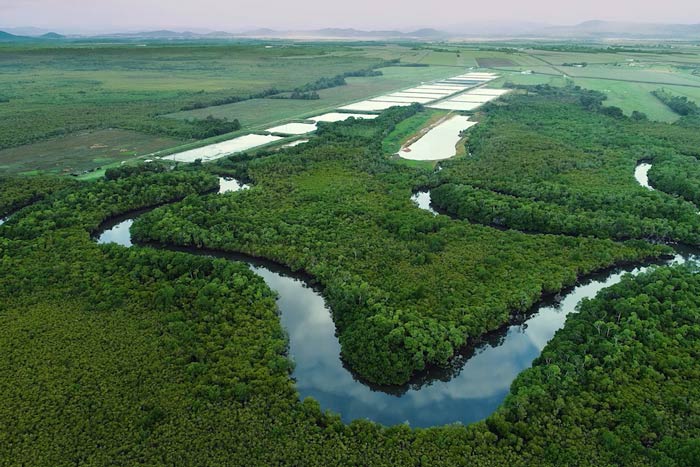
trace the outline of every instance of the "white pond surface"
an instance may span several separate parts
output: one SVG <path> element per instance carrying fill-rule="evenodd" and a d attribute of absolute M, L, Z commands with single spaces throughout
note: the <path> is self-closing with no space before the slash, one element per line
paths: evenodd
<path fill-rule="evenodd" d="M 200 159 L 205 162 L 221 158 L 235 153 L 244 151 L 276 141 L 282 139 L 281 137 L 269 135 L 263 135 L 251 134 L 225 141 L 171 155 L 163 157 L 162 159 L 171 160 L 181 162 L 193 162 L 198 159 Z"/>
<path fill-rule="evenodd" d="M 648 173 L 652 166 L 651 164 L 647 163 L 641 163 L 636 167 L 634 175 L 639 184 L 645 188 L 649 190 L 655 190 L 649 183 L 648 177 Z"/>
<path fill-rule="evenodd" d="M 470 93 L 472 92 L 467 92 L 467 93 L 456 96 L 450 99 L 450 101 L 459 102 L 471 102 L 484 103 L 488 102 L 497 98 L 499 96 L 479 95 Z"/>
<path fill-rule="evenodd" d="M 496 79 L 499 75 L 493 73 L 479 72 L 470 72 L 456 77 L 454 78 L 474 79 L 478 79 L 491 80 Z"/>
<path fill-rule="evenodd" d="M 407 89 L 399 92 L 402 94 L 416 94 L 428 96 L 430 97 L 435 96 L 446 96 L 454 93 L 455 91 L 442 89 L 443 90 L 431 89 L 416 88 Z"/>
<path fill-rule="evenodd" d="M 433 100 L 441 98 L 444 94 L 441 93 L 439 94 L 422 93 L 416 92 L 398 92 L 387 95 L 391 97 L 415 98 L 428 98 Z"/>
<path fill-rule="evenodd" d="M 469 102 L 456 102 L 444 101 L 434 104 L 430 104 L 428 107 L 430 108 L 444 110 L 471 111 L 483 105 L 481 103 Z"/>
<path fill-rule="evenodd" d="M 411 160 L 438 160 L 447 159 L 455 156 L 456 152 L 456 145 L 460 138 L 460 133 L 464 130 L 478 123 L 470 121 L 468 117 L 462 116 L 453 116 L 453 117 L 434 127 L 418 140 L 407 148 L 401 151 L 400 157 Z"/>
<path fill-rule="evenodd" d="M 315 123 L 289 123 L 277 126 L 266 129 L 265 131 L 272 133 L 276 133 L 288 135 L 299 135 L 309 133 L 314 131 L 317 129 Z"/>
<path fill-rule="evenodd" d="M 427 103 L 433 101 L 437 99 L 437 97 L 430 97 L 426 98 L 418 97 L 394 97 L 386 95 L 387 96 L 380 96 L 372 99 L 373 102 L 377 101 L 384 102 L 407 103 Z"/>
<path fill-rule="evenodd" d="M 499 96 L 503 95 L 509 92 L 509 90 L 501 89 L 482 88 L 478 88 L 469 91 L 470 94 L 482 95 Z"/>
<path fill-rule="evenodd" d="M 363 119 L 374 119 L 379 116 L 375 114 L 357 114 L 349 113 L 331 112 L 325 114 L 309 118 L 309 120 L 312 120 L 316 122 L 328 122 L 332 123 L 335 122 L 344 121 L 350 118 Z"/>
<path fill-rule="evenodd" d="M 415 89 L 424 90 L 429 90 L 438 91 L 449 92 L 453 93 L 468 89 L 470 87 L 465 85 L 448 84 L 444 84 L 436 83 L 436 84 L 420 86 Z"/>
<path fill-rule="evenodd" d="M 441 81 L 442 83 L 459 84 L 469 84 L 473 85 L 479 83 L 485 83 L 492 80 L 491 78 L 469 77 L 462 78 L 451 78 Z"/>
<path fill-rule="evenodd" d="M 360 111 L 382 111 L 395 106 L 408 106 L 412 104 L 408 103 L 381 102 L 376 101 L 363 101 L 355 103 L 340 108 L 341 110 Z"/>

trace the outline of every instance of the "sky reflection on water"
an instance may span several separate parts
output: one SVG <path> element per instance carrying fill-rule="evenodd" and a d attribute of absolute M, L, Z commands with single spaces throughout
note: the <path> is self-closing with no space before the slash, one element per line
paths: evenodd
<path fill-rule="evenodd" d="M 296 365 L 293 375 L 301 398 L 312 397 L 320 403 L 321 407 L 340 414 L 344 421 L 365 418 L 388 425 L 407 422 L 413 427 L 427 427 L 458 422 L 466 424 L 480 420 L 494 412 L 508 393 L 511 384 L 518 374 L 528 368 L 557 330 L 563 326 L 567 314 L 574 312 L 581 299 L 594 297 L 598 291 L 620 281 L 623 274 L 629 271 L 636 274 L 649 268 L 621 270 L 596 275 L 562 295 L 559 300 L 550 300 L 543 303 L 521 324 L 512 325 L 487 337 L 480 345 L 456 357 L 451 368 L 429 372 L 404 387 L 396 388 L 376 388 L 359 381 L 343 364 L 331 314 L 320 293 L 309 286 L 303 278 L 281 267 L 250 259 L 248 263 L 253 271 L 263 277 L 269 286 L 279 293 L 278 305 L 281 311 L 281 321 L 290 338 L 290 354 Z M 134 218 L 113 222 L 98 238 L 99 243 L 115 242 L 125 246 L 132 246 L 129 231 Z M 421 192 L 415 201 L 421 208 L 430 210 L 430 192 Z M 691 254 L 676 255 L 674 262 L 684 262 Z M 245 257 L 229 255 L 216 255 L 241 260 Z M 212 254 L 191 250 L 197 254 Z"/>

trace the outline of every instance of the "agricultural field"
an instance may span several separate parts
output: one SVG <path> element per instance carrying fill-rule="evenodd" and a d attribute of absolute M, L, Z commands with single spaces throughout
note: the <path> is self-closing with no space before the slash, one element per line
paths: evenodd
<path fill-rule="evenodd" d="M 154 136 L 127 130 L 105 129 L 106 130 L 83 131 L 27 145 L 0 150 L 0 170 L 9 173 L 52 173 L 57 174 L 78 173 L 101 166 L 113 164 L 132 159 L 136 156 L 146 154 L 179 145 L 182 141 L 174 138 Z"/>
<path fill-rule="evenodd" d="M 366 77 L 346 77 L 347 85 L 318 91 L 319 100 L 267 99 L 260 99 L 169 114 L 164 117 L 175 119 L 201 119 L 210 116 L 217 118 L 238 119 L 245 130 L 262 130 L 264 125 L 296 119 L 303 119 L 322 112 L 333 110 L 343 105 L 384 94 L 388 92 L 408 88 L 425 81 L 432 81 L 456 74 L 452 68 L 436 66 L 437 67 L 394 67 L 378 68 L 382 76 Z"/>
<path fill-rule="evenodd" d="M 681 117 L 675 113 L 651 94 L 651 92 L 663 86 L 660 85 L 608 80 L 581 78 L 574 78 L 574 83 L 585 88 L 601 92 L 607 96 L 606 104 L 619 107 L 629 116 L 635 110 L 645 113 L 651 119 L 659 121 L 674 122 Z M 685 91 L 693 91 L 694 88 L 677 87 L 664 85 L 663 88 Z M 700 86 L 695 90 L 700 97 Z"/>
<path fill-rule="evenodd" d="M 280 91 L 291 90 L 322 79 L 381 65 L 384 59 L 364 55 L 353 47 L 330 45 L 302 46 L 286 44 L 270 48 L 255 43 L 183 44 L 174 46 L 156 42 L 140 48 L 137 44 L 86 45 L 81 43 L 60 46 L 0 45 L 0 151 L 88 130 L 120 129 L 139 132 L 142 141 L 154 136 L 152 146 L 157 147 L 162 137 L 186 141 L 211 136 L 210 131 L 232 131 L 227 125 L 212 126 L 193 121 L 159 117 L 186 108 L 224 100 L 248 99 L 252 94 L 265 93 L 274 88 Z M 408 76 L 389 80 L 379 92 L 441 75 L 441 70 L 405 68 Z M 33 155 L 30 147 L 19 151 L 35 160 L 25 161 L 27 166 L 52 167 L 51 163 L 37 160 L 47 154 Z M 393 48 L 386 59 L 399 59 L 402 48 Z M 77 156 L 75 161 L 67 160 L 69 166 L 81 166 L 83 156 Z M 11 154 L 7 159 L 0 159 L 0 165 L 12 168 Z M 247 115 L 234 115 L 230 120 L 246 120 Z M 49 158 L 62 158 L 60 150 Z M 353 100 L 352 90 L 344 99 Z"/>
<path fill-rule="evenodd" d="M 401 44 L 298 44 L 280 41 L 272 46 L 253 42 L 166 45 L 156 42 L 146 44 L 117 44 L 45 46 L 2 45 L 0 82 L 2 102 L 0 106 L 0 167 L 12 173 L 63 173 L 82 172 L 159 151 L 185 144 L 184 149 L 241 136 L 298 121 L 343 107 L 347 111 L 377 112 L 415 100 L 428 105 L 435 89 L 419 86 L 415 93 L 400 92 L 420 84 L 454 76 L 467 68 L 478 67 L 502 75 L 491 87 L 540 84 L 562 86 L 571 83 L 606 94 L 606 105 L 619 107 L 628 115 L 637 110 L 653 120 L 671 122 L 680 118 L 650 93 L 659 88 L 696 100 L 700 97 L 700 59 L 693 48 L 680 48 L 673 53 L 639 53 L 636 49 L 605 51 L 577 47 L 570 51 L 535 47 L 487 46 L 452 44 L 441 46 Z M 344 85 L 318 89 L 314 99 L 291 99 L 292 89 L 301 89 L 319 80 L 376 67 L 381 76 L 348 76 Z M 469 112 L 479 108 L 472 103 L 441 103 L 445 110 Z M 411 66 L 381 66 L 392 59 Z M 371 98 L 380 98 L 385 103 L 358 103 Z M 271 98 L 273 87 L 281 98 Z M 88 134 L 96 135 L 93 143 Z"/>

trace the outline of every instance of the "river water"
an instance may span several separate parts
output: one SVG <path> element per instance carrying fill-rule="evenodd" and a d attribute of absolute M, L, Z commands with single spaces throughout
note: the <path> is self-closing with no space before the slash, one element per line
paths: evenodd
<path fill-rule="evenodd" d="M 319 290 L 309 286 L 307 278 L 278 265 L 237 254 L 225 254 L 181 247 L 180 251 L 246 262 L 253 271 L 263 277 L 267 284 L 279 294 L 278 305 L 281 312 L 281 322 L 289 336 L 289 354 L 297 364 L 292 375 L 301 398 L 312 397 L 324 408 L 340 414 L 344 422 L 364 418 L 388 425 L 407 422 L 413 427 L 425 427 L 456 423 L 468 424 L 485 418 L 495 411 L 508 393 L 511 383 L 520 372 L 528 368 L 557 330 L 563 326 L 567 315 L 576 311 L 577 304 L 584 298 L 592 298 L 599 290 L 619 282 L 624 273 L 639 274 L 649 267 L 619 268 L 591 276 L 574 287 L 559 294 L 558 298 L 540 302 L 522 323 L 508 326 L 488 336 L 478 345 L 457 355 L 447 369 L 434 369 L 419 376 L 403 387 L 375 387 L 358 380 L 343 364 L 331 314 Z M 96 240 L 100 243 L 114 242 L 128 247 L 132 245 L 129 228 L 140 212 L 106 224 Z M 416 199 L 420 207 L 436 214 L 429 205 L 430 193 L 425 192 Z M 690 252 L 679 252 L 674 259 L 665 263 L 682 263 L 696 257 Z"/>
<path fill-rule="evenodd" d="M 635 178 L 641 186 L 650 190 L 655 190 L 650 184 L 648 178 L 648 173 L 652 166 L 651 164 L 647 163 L 641 163 L 636 166 L 634 174 Z"/>

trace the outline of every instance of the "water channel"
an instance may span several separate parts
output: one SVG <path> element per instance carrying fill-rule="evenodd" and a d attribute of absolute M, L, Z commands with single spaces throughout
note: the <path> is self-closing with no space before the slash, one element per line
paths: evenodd
<path fill-rule="evenodd" d="M 320 403 L 321 407 L 340 414 L 344 421 L 365 418 L 387 425 L 406 422 L 415 427 L 435 426 L 458 422 L 468 424 L 489 416 L 502 403 L 516 375 L 528 368 L 557 330 L 563 326 L 567 315 L 576 311 L 577 304 L 584 298 L 592 298 L 599 291 L 618 282 L 625 273 L 639 274 L 650 267 L 615 268 L 589 277 L 554 298 L 539 303 L 522 323 L 511 325 L 487 336 L 474 348 L 466 349 L 454 358 L 449 368 L 428 370 L 403 387 L 373 387 L 359 380 L 340 360 L 340 348 L 331 314 L 319 290 L 309 285 L 307 278 L 278 265 L 237 254 L 227 254 L 190 248 L 171 248 L 176 250 L 246 262 L 253 272 L 263 277 L 267 284 L 279 294 L 278 305 L 281 312 L 281 321 L 289 336 L 289 353 L 297 365 L 292 375 L 301 398 L 312 397 Z M 97 236 L 98 243 L 116 243 L 128 247 L 133 245 L 129 229 L 140 211 L 105 224 Z M 430 206 L 430 192 L 420 192 L 413 199 L 421 208 L 437 214 Z M 658 264 L 682 263 L 696 257 L 692 251 L 679 251 L 674 258 Z M 222 193 L 248 188 L 235 181 L 221 179 Z"/>

